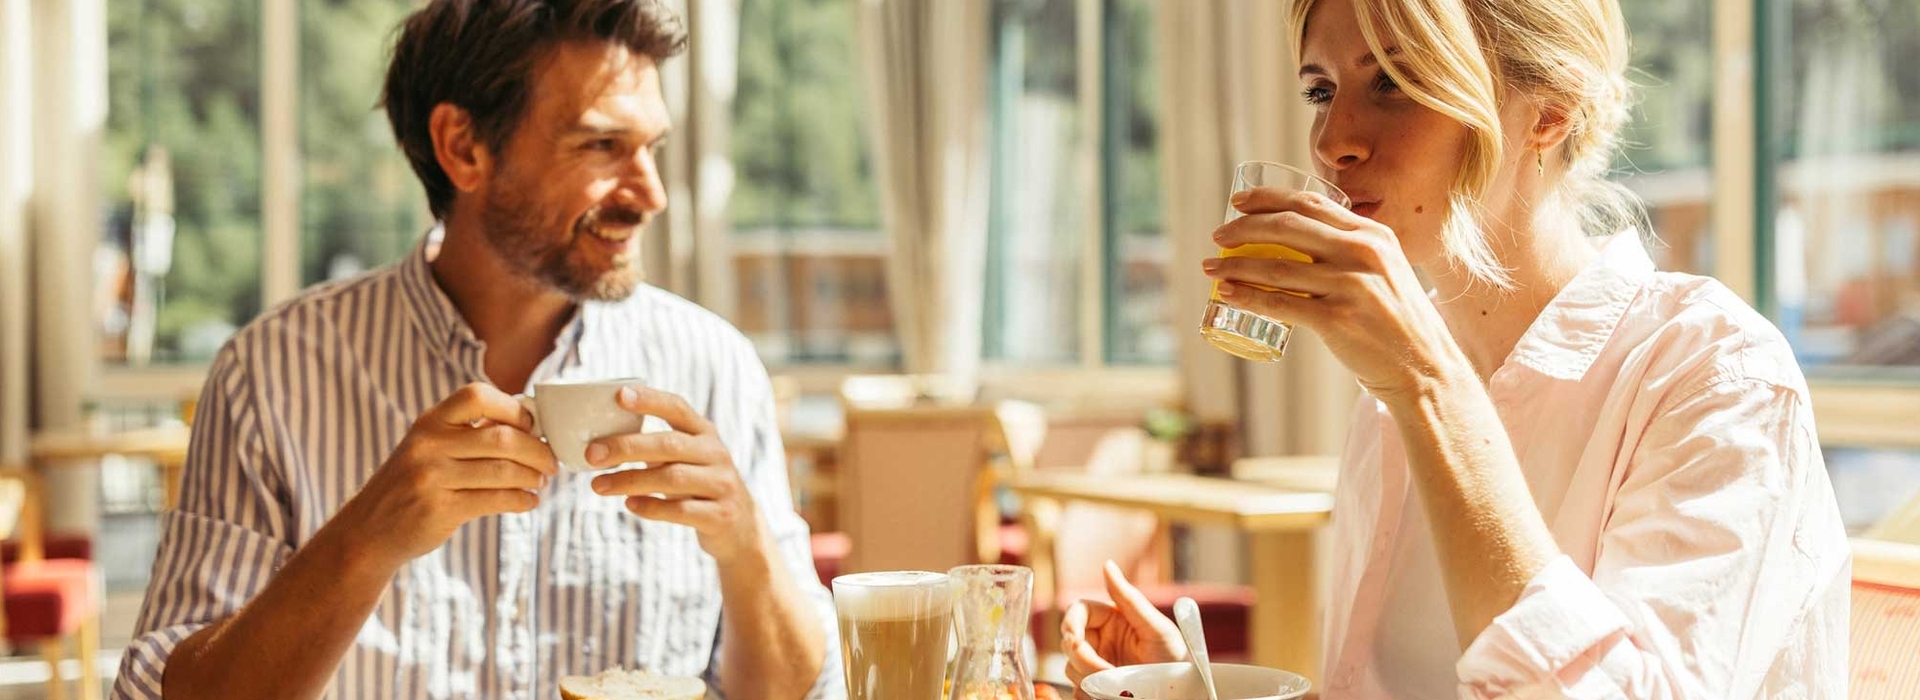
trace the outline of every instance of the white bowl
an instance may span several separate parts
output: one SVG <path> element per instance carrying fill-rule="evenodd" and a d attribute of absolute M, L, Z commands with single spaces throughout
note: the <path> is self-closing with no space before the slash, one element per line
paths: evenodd
<path fill-rule="evenodd" d="M 1129 700 L 1119 694 L 1129 690 L 1133 700 L 1207 700 L 1205 686 L 1190 662 L 1180 662 L 1117 667 L 1090 675 L 1082 680 L 1080 689 L 1098 700 Z M 1304 696 L 1310 688 L 1310 682 L 1300 675 L 1276 669 L 1244 665 L 1215 663 L 1212 668 L 1219 700 L 1292 700 Z"/>

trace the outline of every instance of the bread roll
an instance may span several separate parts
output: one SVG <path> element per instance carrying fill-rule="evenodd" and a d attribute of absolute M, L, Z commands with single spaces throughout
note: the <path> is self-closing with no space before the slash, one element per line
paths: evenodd
<path fill-rule="evenodd" d="M 592 677 L 580 676 L 564 677 L 558 682 L 562 700 L 703 700 L 708 688 L 702 679 L 689 677 L 659 676 L 616 668 L 610 669 Z"/>

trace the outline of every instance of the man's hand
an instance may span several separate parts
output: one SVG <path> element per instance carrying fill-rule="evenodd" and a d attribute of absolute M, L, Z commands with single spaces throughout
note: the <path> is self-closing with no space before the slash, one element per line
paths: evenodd
<path fill-rule="evenodd" d="M 673 430 L 612 436 L 590 443 L 585 455 L 592 467 L 609 467 L 625 463 L 644 462 L 647 467 L 600 475 L 593 480 L 593 489 L 602 495 L 625 496 L 627 509 L 639 517 L 690 526 L 697 531 L 700 544 L 722 567 L 745 556 L 764 557 L 768 539 L 754 500 L 711 422 L 692 408 L 681 396 L 641 387 L 624 387 L 616 395 L 621 408 L 636 414 L 656 416 L 664 420 Z"/>
<path fill-rule="evenodd" d="M 468 384 L 420 417 L 380 469 L 329 523 L 356 533 L 355 538 L 371 544 L 372 563 L 394 569 L 442 545 L 460 525 L 482 516 L 531 511 L 540 501 L 536 493 L 558 469 L 549 447 L 530 434 L 534 419 L 515 399 L 487 383 Z"/>

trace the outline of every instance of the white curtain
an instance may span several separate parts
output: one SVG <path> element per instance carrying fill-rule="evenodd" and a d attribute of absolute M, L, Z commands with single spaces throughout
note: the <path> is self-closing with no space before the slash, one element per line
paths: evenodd
<path fill-rule="evenodd" d="M 980 360 L 989 177 L 989 120 L 986 78 L 989 67 L 988 23 L 992 3 L 973 0 L 858 0 L 860 43 L 868 105 L 875 118 L 871 137 L 877 159 L 883 214 L 891 245 L 888 264 L 890 300 L 906 372 L 955 374 L 967 380 L 976 379 Z"/>
<path fill-rule="evenodd" d="M 1209 346 L 1195 332 L 1208 290 L 1209 280 L 1198 271 L 1198 261 L 1217 252 L 1208 234 L 1223 221 L 1233 168 L 1238 161 L 1258 159 L 1311 168 L 1311 112 L 1295 95 L 1295 70 L 1287 30 L 1289 3 L 1273 0 L 1159 0 L 1154 53 L 1160 71 L 1163 178 L 1173 250 L 1170 293 L 1181 340 L 1176 354 L 1187 405 L 1202 419 L 1236 424 L 1247 455 L 1334 454 L 1342 447 L 1356 384 L 1314 334 L 1298 329 L 1282 362 L 1270 365 L 1245 362 Z M 1191 574 L 1198 581 L 1247 582 L 1241 537 L 1230 530 L 1195 527 L 1189 539 Z M 1328 594 L 1329 549 L 1323 536 L 1318 552 L 1320 600 Z"/>
<path fill-rule="evenodd" d="M 652 284 L 700 301 L 723 316 L 734 317 L 736 306 L 727 206 L 734 187 L 734 173 L 728 147 L 733 102 L 738 75 L 739 0 L 667 0 L 667 5 L 681 15 L 689 34 L 688 51 L 662 65 L 662 87 L 679 136 L 667 142 L 661 169 L 671 204 L 656 228 L 665 234 L 644 238 L 647 276 Z"/>
<path fill-rule="evenodd" d="M 1194 332 L 1210 285 L 1197 262 L 1216 253 L 1208 234 L 1223 222 L 1233 167 L 1242 160 L 1266 160 L 1312 169 L 1308 136 L 1313 114 L 1298 97 L 1288 26 L 1289 3 L 1272 0 L 1159 0 L 1154 50 L 1161 84 L 1161 139 L 1168 230 L 1174 233 L 1170 292 L 1179 333 L 1178 364 L 1189 407 L 1203 420 L 1238 421 L 1243 448 L 1250 455 L 1336 453 L 1343 443 L 1347 418 L 1357 388 L 1349 375 L 1310 332 L 1298 330 L 1283 361 L 1270 365 L 1248 363 L 1212 348 Z"/>
<path fill-rule="evenodd" d="M 32 172 L 30 117 L 32 111 L 31 38 L 28 0 L 0 0 L 0 465 L 21 464 L 27 457 L 31 389 L 28 384 L 29 326 L 27 218 Z"/>

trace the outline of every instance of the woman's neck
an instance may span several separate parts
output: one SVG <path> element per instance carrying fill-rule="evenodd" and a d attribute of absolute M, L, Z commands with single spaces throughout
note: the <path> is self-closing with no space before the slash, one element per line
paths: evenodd
<path fill-rule="evenodd" d="M 1585 236 L 1575 216 L 1557 209 L 1537 209 L 1537 215 L 1512 217 L 1509 223 L 1490 223 L 1484 233 L 1498 263 L 1511 272 L 1512 288 L 1500 289 L 1475 280 L 1464 271 L 1444 266 L 1427 272 L 1435 288 L 1435 301 L 1455 340 L 1484 383 L 1500 368 L 1540 313 L 1598 252 L 1594 244 Z"/>

